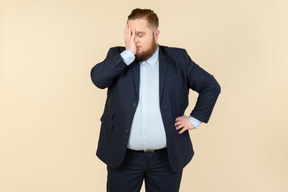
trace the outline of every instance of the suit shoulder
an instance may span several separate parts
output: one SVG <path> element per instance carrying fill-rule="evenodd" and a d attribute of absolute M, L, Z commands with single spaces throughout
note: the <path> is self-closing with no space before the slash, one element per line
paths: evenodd
<path fill-rule="evenodd" d="M 125 49 L 125 47 L 121 46 L 113 46 L 115 47 L 111 47 L 109 50 L 109 52 L 118 53 L 120 53 L 124 51 Z"/>
<path fill-rule="evenodd" d="M 161 45 L 160 47 L 165 50 L 170 51 L 187 51 L 183 48 L 177 47 L 163 46 Z"/>
<path fill-rule="evenodd" d="M 118 54 L 119 54 L 125 50 L 125 48 L 120 46 L 113 46 L 115 47 L 110 47 L 108 50 L 106 57 L 109 57 L 114 56 Z"/>
<path fill-rule="evenodd" d="M 187 53 L 187 51 L 183 48 L 174 47 L 164 46 L 160 46 L 163 52 L 165 53 L 172 54 L 172 55 L 175 54 L 180 54 Z"/>

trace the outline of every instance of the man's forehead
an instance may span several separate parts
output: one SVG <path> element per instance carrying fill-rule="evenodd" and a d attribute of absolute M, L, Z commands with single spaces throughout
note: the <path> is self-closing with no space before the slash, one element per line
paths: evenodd
<path fill-rule="evenodd" d="M 134 25 L 140 27 L 148 27 L 148 23 L 146 19 L 135 19 L 133 20 L 128 20 L 128 24 L 130 25 Z"/>
<path fill-rule="evenodd" d="M 136 19 L 134 20 L 128 20 L 127 24 L 131 27 L 136 30 L 136 33 L 147 33 L 149 31 L 153 31 L 153 28 L 152 30 L 150 26 L 149 28 L 148 21 L 145 19 Z"/>

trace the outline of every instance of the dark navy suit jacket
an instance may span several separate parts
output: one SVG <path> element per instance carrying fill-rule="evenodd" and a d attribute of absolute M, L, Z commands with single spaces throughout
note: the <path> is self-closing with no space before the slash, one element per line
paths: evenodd
<path fill-rule="evenodd" d="M 187 53 L 184 49 L 165 47 L 167 46 L 159 46 L 159 81 L 160 103 L 160 109 L 166 133 L 167 141 L 167 149 L 171 168 L 176 172 L 181 171 L 193 157 L 194 153 L 188 130 L 181 134 L 179 134 L 174 125 L 176 117 L 183 116 L 188 104 L 188 100 L 189 88 L 199 93 L 196 105 L 190 115 L 203 122 L 207 123 L 209 119 L 218 96 L 220 92 L 220 87 L 215 78 L 192 61 Z M 139 63 L 135 61 L 128 66 L 124 63 L 120 53 L 126 49 L 123 47 L 115 47 L 110 49 L 105 60 L 94 66 L 91 71 L 91 78 L 94 84 L 101 89 L 108 88 L 107 93 L 107 97 L 104 112 L 101 118 L 101 129 L 98 143 L 97 156 L 111 168 L 116 168 L 120 166 L 124 158 L 134 115 L 138 104 L 139 94 L 140 68 Z"/>

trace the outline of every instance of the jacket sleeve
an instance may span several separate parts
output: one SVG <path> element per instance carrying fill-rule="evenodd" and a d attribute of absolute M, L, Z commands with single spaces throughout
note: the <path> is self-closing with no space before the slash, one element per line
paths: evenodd
<path fill-rule="evenodd" d="M 116 50 L 116 48 L 110 48 L 106 57 L 103 61 L 95 65 L 92 69 L 90 74 L 92 81 L 98 88 L 103 89 L 109 87 L 113 82 L 115 78 L 119 76 L 119 74 L 127 68 L 127 66 L 124 62 L 120 54 L 120 51 Z"/>
<path fill-rule="evenodd" d="M 193 61 L 191 59 L 187 53 L 188 52 L 184 51 L 184 55 L 186 66 L 187 72 L 188 84 L 190 88 L 198 93 L 198 96 L 196 104 L 190 115 L 198 120 L 206 123 L 208 122 L 216 102 L 219 95 L 221 91 L 221 88 L 219 84 L 214 77 L 203 69 Z"/>

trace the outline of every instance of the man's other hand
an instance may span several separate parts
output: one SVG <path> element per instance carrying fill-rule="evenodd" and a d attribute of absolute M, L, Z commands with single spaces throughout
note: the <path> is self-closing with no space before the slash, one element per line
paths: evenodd
<path fill-rule="evenodd" d="M 188 130 L 192 130 L 195 129 L 195 128 L 191 122 L 189 118 L 189 117 L 184 115 L 184 116 L 177 117 L 175 120 L 175 124 L 176 130 L 180 130 L 179 133 L 180 134 L 181 134 L 186 131 Z"/>

